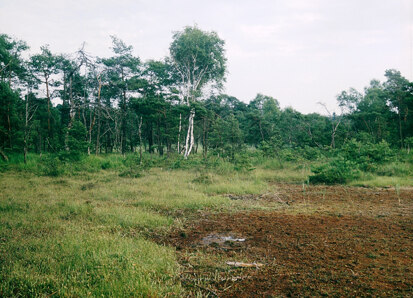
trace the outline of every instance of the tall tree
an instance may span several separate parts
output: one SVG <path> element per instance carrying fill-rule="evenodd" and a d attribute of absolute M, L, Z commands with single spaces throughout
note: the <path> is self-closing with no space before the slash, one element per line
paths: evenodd
<path fill-rule="evenodd" d="M 5 83 L 7 82 L 9 88 L 12 88 L 12 82 L 19 84 L 24 75 L 26 70 L 24 61 L 21 56 L 22 52 L 23 52 L 29 48 L 26 43 L 20 40 L 16 40 L 12 38 L 5 34 L 0 34 L 0 82 Z M 16 102 L 11 99 L 14 97 L 11 97 L 3 103 L 6 105 L 2 107 L 6 112 L 4 115 L 6 119 L 6 129 L 8 137 L 8 144 L 11 149 L 12 145 L 12 125 L 13 111 L 15 107 L 12 104 Z M 3 90 L 7 92 L 5 88 L 3 86 Z"/>
<path fill-rule="evenodd" d="M 6 148 L 13 149 L 12 142 L 13 136 L 16 131 L 18 123 L 17 111 L 16 110 L 17 104 L 19 100 L 19 96 L 17 92 L 13 91 L 6 82 L 0 82 L 0 116 L 1 114 L 0 123 L 0 148 L 4 149 Z"/>
<path fill-rule="evenodd" d="M 56 55 L 52 54 L 47 44 L 46 46 L 41 46 L 41 53 L 31 57 L 31 67 L 34 73 L 41 82 L 45 84 L 47 105 L 47 110 L 48 118 L 47 116 L 48 138 L 48 143 L 49 147 L 52 136 L 51 121 L 52 121 L 51 112 L 52 105 L 51 100 L 51 85 L 53 82 L 53 75 L 56 75 L 59 71 L 58 65 L 59 59 Z"/>
<path fill-rule="evenodd" d="M 120 135 L 121 151 L 123 155 L 126 151 L 127 123 L 128 94 L 130 90 L 128 81 L 139 73 L 140 58 L 134 57 L 132 52 L 133 48 L 132 46 L 128 46 L 121 40 L 115 36 L 111 36 L 112 40 L 112 49 L 115 55 L 112 57 L 106 59 L 102 59 L 103 64 L 106 66 L 106 74 L 109 81 L 109 85 L 107 89 L 107 93 L 112 99 L 117 100 L 120 108 Z"/>
<path fill-rule="evenodd" d="M 29 48 L 24 41 L 12 39 L 12 38 L 5 34 L 0 34 L 0 77 L 2 82 L 8 81 L 10 88 L 14 78 L 20 78 L 24 75 L 25 71 L 24 62 L 21 56 L 22 52 L 23 52 Z"/>
<path fill-rule="evenodd" d="M 70 130 L 72 129 L 74 120 L 76 114 L 76 110 L 80 105 L 81 99 L 87 97 L 86 89 L 88 88 L 86 78 L 82 77 L 80 73 L 81 66 L 88 64 L 89 60 L 84 51 L 83 47 L 76 53 L 76 57 L 73 59 L 62 56 L 58 57 L 58 63 L 57 67 L 63 72 L 63 90 L 61 90 L 61 97 L 64 105 L 68 111 L 67 127 L 64 140 L 64 146 L 66 151 L 69 151 L 69 144 L 68 146 Z"/>
<path fill-rule="evenodd" d="M 403 77 L 399 71 L 393 69 L 391 70 L 386 70 L 385 75 L 387 80 L 384 84 L 385 90 L 392 108 L 393 108 L 397 115 L 397 119 L 399 128 L 399 133 L 400 147 L 403 148 L 404 144 L 405 129 L 409 121 L 409 118 L 413 108 L 413 94 L 411 84 L 407 79 Z"/>
<path fill-rule="evenodd" d="M 196 100 L 200 98 L 203 88 L 208 84 L 212 87 L 220 88 L 225 79 L 226 65 L 226 59 L 224 53 L 224 41 L 214 32 L 209 32 L 203 31 L 195 26 L 193 27 L 185 27 L 184 30 L 175 33 L 170 48 L 170 53 L 173 64 L 180 77 L 180 85 L 182 100 L 189 107 L 190 111 L 188 119 L 188 127 L 184 153 L 185 159 L 190 154 L 194 144 L 194 127 L 195 109 L 193 105 Z"/>

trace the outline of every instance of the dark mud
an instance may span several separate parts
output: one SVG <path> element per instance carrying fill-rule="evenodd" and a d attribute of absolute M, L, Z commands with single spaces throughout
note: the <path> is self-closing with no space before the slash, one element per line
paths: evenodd
<path fill-rule="evenodd" d="M 258 211 L 212 214 L 204 214 L 202 218 L 189 222 L 183 230 L 175 231 L 163 241 L 177 249 L 183 269 L 181 281 L 190 293 L 200 292 L 207 296 L 234 297 L 273 296 L 407 296 L 413 295 L 413 221 L 411 210 L 413 195 L 411 190 L 402 191 L 402 205 L 399 204 L 397 194 L 387 189 L 374 189 L 331 187 L 325 188 L 312 187 L 303 191 L 302 186 L 280 185 L 278 193 L 273 195 L 275 201 L 290 202 L 285 209 L 270 211 Z M 226 262 L 262 263 L 261 267 L 239 268 L 228 266 Z M 236 238 L 245 239 L 245 241 L 208 241 L 215 237 L 222 240 L 227 235 Z M 271 194 L 257 198 L 264 203 L 271 200 Z"/>

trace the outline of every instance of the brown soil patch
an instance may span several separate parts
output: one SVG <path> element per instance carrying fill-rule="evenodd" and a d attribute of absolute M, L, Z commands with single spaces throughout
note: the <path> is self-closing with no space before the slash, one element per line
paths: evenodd
<path fill-rule="evenodd" d="M 342 208 L 348 203 L 343 195 L 337 195 L 334 199 L 332 193 L 342 192 L 339 188 L 329 187 L 331 208 L 323 209 L 313 208 L 314 213 L 305 212 L 297 214 L 303 208 L 293 204 L 302 204 L 302 199 L 311 200 L 310 206 L 325 206 L 326 196 L 320 198 L 319 189 L 304 193 L 296 186 L 290 186 L 289 194 L 297 194 L 289 196 L 289 208 L 276 211 L 259 211 L 213 214 L 206 214 L 201 218 L 189 223 L 184 230 L 176 231 L 165 241 L 180 252 L 180 260 L 183 267 L 182 282 L 188 289 L 191 295 L 201 291 L 204 295 L 245 297 L 258 296 L 321 296 L 325 295 L 342 296 L 408 296 L 413 294 L 413 223 L 411 211 L 412 194 L 408 191 L 404 194 L 405 206 L 398 207 L 394 203 L 394 199 L 387 190 L 355 189 L 351 197 L 351 208 Z M 235 261 L 265 264 L 258 268 L 235 268 L 227 265 L 226 261 Z M 375 202 L 387 206 L 388 210 L 382 210 L 373 204 L 373 209 L 360 215 L 354 211 Z M 243 242 L 231 241 L 204 241 L 214 237 L 223 240 L 226 234 L 232 237 L 246 238 Z M 286 204 L 286 195 L 281 192 L 274 196 L 276 200 L 280 199 Z M 342 210 L 342 214 L 337 214 L 337 210 Z M 343 194 L 352 192 L 347 189 Z M 385 212 L 386 216 L 377 216 Z M 272 200 L 268 197 L 261 200 Z"/>
<path fill-rule="evenodd" d="M 255 200 L 259 199 L 262 205 L 270 205 L 276 203 L 283 206 L 285 212 L 292 213 L 317 214 L 332 215 L 336 216 L 345 215 L 380 218 L 390 217 L 394 220 L 402 220 L 409 219 L 413 214 L 413 188 L 404 188 L 400 190 L 398 195 L 394 188 L 371 188 L 340 186 L 308 185 L 275 184 L 276 191 L 258 196 L 255 196 Z M 243 196 L 238 196 L 238 199 L 247 199 Z M 234 200 L 237 196 L 232 197 Z"/>

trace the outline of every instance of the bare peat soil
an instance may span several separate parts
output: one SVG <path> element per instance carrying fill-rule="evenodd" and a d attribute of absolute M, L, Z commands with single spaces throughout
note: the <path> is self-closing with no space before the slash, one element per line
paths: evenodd
<path fill-rule="evenodd" d="M 182 267 L 181 283 L 188 289 L 189 296 L 199 292 L 207 296 L 233 297 L 276 296 L 413 296 L 413 189 L 403 189 L 397 194 L 394 189 L 373 189 L 337 186 L 311 186 L 304 188 L 300 185 L 279 184 L 276 188 L 278 192 L 257 197 L 251 196 L 229 196 L 233 199 L 258 201 L 264 210 L 238 211 L 232 213 L 202 214 L 196 219 L 188 221 L 183 229 L 173 231 L 163 242 L 176 248 Z M 243 262 L 246 267 L 236 267 L 226 262 Z"/>

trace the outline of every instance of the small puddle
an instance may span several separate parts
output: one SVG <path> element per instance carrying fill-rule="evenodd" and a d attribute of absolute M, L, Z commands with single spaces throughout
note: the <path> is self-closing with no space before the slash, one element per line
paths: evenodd
<path fill-rule="evenodd" d="M 214 243 L 217 244 L 223 244 L 226 242 L 244 242 L 247 240 L 244 238 L 238 238 L 232 235 L 212 234 L 210 234 L 201 239 L 201 243 L 204 245 L 210 245 Z"/>

